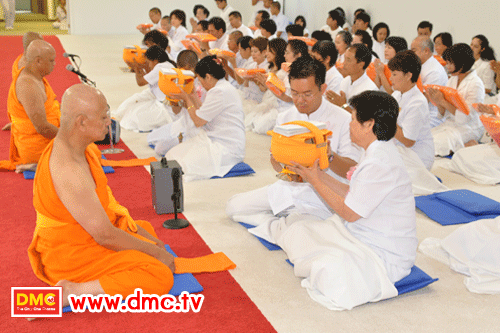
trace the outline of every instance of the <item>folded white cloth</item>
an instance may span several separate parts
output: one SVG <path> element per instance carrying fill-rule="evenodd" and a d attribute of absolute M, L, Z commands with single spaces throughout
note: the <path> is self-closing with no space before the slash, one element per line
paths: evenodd
<path fill-rule="evenodd" d="M 482 294 L 500 294 L 500 216 L 495 219 L 487 219 L 475 221 L 462 226 L 442 240 L 435 238 L 426 238 L 419 246 L 419 250 L 423 253 L 449 266 L 453 270 L 467 276 L 464 280 L 467 289 L 472 292 Z"/>
<path fill-rule="evenodd" d="M 411 179 L 413 192 L 415 196 L 422 195 L 426 195 L 449 190 L 446 186 L 439 182 L 437 178 L 429 171 L 427 169 L 417 154 L 412 149 L 399 145 L 397 145 L 398 150 L 404 162 L 406 169 Z"/>
<path fill-rule="evenodd" d="M 383 261 L 372 249 L 351 235 L 338 216 L 335 215 L 325 221 L 313 220 L 300 220 L 290 224 L 278 239 L 278 243 L 288 255 L 289 259 L 294 265 L 295 276 L 306 278 L 301 283 L 313 300 L 332 310 L 345 310 L 369 302 L 375 302 L 397 296 L 398 292 L 389 279 Z"/>
<path fill-rule="evenodd" d="M 447 163 L 443 163 L 441 167 L 460 174 L 469 179 L 479 184 L 494 185 L 500 183 L 500 149 L 495 142 L 487 144 L 482 144 L 464 148 L 455 153 L 452 159 Z"/>

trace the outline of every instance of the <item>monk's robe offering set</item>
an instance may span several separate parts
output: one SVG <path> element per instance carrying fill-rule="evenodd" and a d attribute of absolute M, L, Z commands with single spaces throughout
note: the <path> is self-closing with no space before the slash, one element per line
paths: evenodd
<path fill-rule="evenodd" d="M 142 46 L 134 45 L 126 45 L 128 46 L 124 46 L 123 55 L 123 59 L 127 65 L 128 65 L 135 62 L 139 64 L 144 64 L 146 60 L 145 55 L 147 48 L 146 46 L 140 47 Z"/>
<path fill-rule="evenodd" d="M 186 49 L 188 49 L 192 48 L 196 53 L 200 54 L 202 53 L 200 45 L 197 41 L 195 41 L 187 39 L 188 40 L 182 40 L 181 42 Z"/>
<path fill-rule="evenodd" d="M 153 24 L 149 23 L 142 23 L 144 24 L 140 24 L 136 27 L 138 30 L 145 29 L 149 29 L 153 27 Z"/>
<path fill-rule="evenodd" d="M 272 92 L 278 96 L 281 96 L 286 90 L 286 88 L 284 82 L 279 79 L 276 75 L 275 73 L 270 72 L 268 75 L 266 82 L 266 85 Z"/>
<path fill-rule="evenodd" d="M 237 68 L 233 70 L 235 71 L 237 75 L 245 79 L 251 78 L 255 76 L 260 73 L 261 74 L 266 74 L 266 70 L 262 68 L 249 69 Z"/>
<path fill-rule="evenodd" d="M 303 41 L 307 44 L 306 45 L 311 47 L 315 45 L 317 41 L 316 39 L 312 38 L 296 36 L 291 36 L 287 39 L 292 40 L 294 39 Z"/>
<path fill-rule="evenodd" d="M 455 108 L 467 115 L 469 115 L 469 108 L 467 104 L 465 102 L 463 98 L 458 92 L 456 89 L 449 87 L 442 86 L 436 85 L 424 85 L 424 90 L 431 89 L 436 89 L 442 92 L 446 101 L 450 103 L 455 106 Z"/>
<path fill-rule="evenodd" d="M 161 91 L 165 94 L 168 101 L 174 102 L 178 102 L 178 100 L 173 99 L 168 96 L 172 94 L 176 94 L 181 92 L 179 87 L 181 87 L 187 94 L 191 93 L 194 87 L 195 74 L 191 71 L 174 68 L 172 69 L 164 69 L 160 70 L 159 75 L 159 80 L 158 84 Z"/>
<path fill-rule="evenodd" d="M 483 124 L 485 129 L 496 143 L 500 148 L 500 116 L 498 115 L 495 116 L 491 115 L 481 114 L 480 119 Z"/>
<path fill-rule="evenodd" d="M 211 49 L 207 52 L 211 55 L 215 55 L 218 57 L 226 56 L 229 57 L 233 58 L 237 55 L 233 52 L 216 48 L 213 49 Z"/>
<path fill-rule="evenodd" d="M 200 42 L 205 42 L 216 41 L 217 39 L 216 37 L 208 33 L 192 33 L 194 34 L 190 34 L 186 35 L 186 38 L 190 39 L 194 39 Z"/>
<path fill-rule="evenodd" d="M 333 134 L 327 129 L 325 123 L 313 121 L 309 122 L 305 121 L 293 121 L 277 126 L 272 130 L 266 133 L 272 137 L 271 144 L 271 153 L 276 161 L 285 165 L 277 177 L 283 180 L 291 181 L 295 173 L 286 168 L 293 161 L 303 166 L 308 167 L 312 166 L 317 159 L 319 159 L 319 165 L 321 169 L 325 169 L 329 167 L 328 154 L 328 143 L 327 138 Z"/>

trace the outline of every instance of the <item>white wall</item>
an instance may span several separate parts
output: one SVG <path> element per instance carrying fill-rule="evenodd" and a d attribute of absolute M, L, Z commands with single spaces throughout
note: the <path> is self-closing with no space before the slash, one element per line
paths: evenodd
<path fill-rule="evenodd" d="M 150 22 L 149 15 L 149 10 L 153 7 L 159 7 L 163 15 L 169 15 L 172 10 L 176 9 L 180 9 L 186 12 L 187 18 L 187 28 L 190 29 L 189 18 L 193 17 L 193 7 L 197 4 L 202 4 L 210 10 L 210 16 L 219 16 L 220 12 L 214 0 L 184 0 L 180 1 L 136 0 L 129 1 L 117 0 L 68 0 L 71 31 L 69 33 L 77 35 L 116 34 L 131 34 L 137 32 L 136 26 L 141 23 L 146 23 Z M 228 0 L 228 4 L 240 11 L 243 17 L 243 21 L 245 24 L 249 21 L 250 17 L 253 12 L 250 0 Z"/>
<path fill-rule="evenodd" d="M 340 5 L 346 12 L 347 18 L 352 25 L 353 11 L 359 8 L 364 8 L 371 16 L 372 26 L 379 22 L 384 22 L 388 24 L 393 36 L 402 36 L 410 43 L 416 35 L 417 26 L 420 21 L 427 20 L 433 23 L 433 36 L 441 32 L 448 32 L 452 34 L 454 43 L 461 42 L 470 44 L 472 37 L 478 34 L 486 35 L 496 52 L 497 60 L 500 56 L 500 0 L 478 0 L 473 2 L 461 0 L 420 0 L 414 1 L 388 0 L 373 1 L 347 0 L 338 0 L 334 2 L 323 0 L 285 0 L 285 13 L 292 21 L 298 14 L 306 17 L 309 32 L 317 30 L 324 25 L 329 11 Z"/>

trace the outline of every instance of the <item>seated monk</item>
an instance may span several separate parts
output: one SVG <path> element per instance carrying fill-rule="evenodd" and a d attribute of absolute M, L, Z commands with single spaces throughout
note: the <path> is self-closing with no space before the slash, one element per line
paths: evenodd
<path fill-rule="evenodd" d="M 32 242 L 28 250 L 30 262 L 37 277 L 49 284 L 63 287 L 63 306 L 68 305 L 67 295 L 97 294 L 121 294 L 124 298 L 138 288 L 149 294 L 167 294 L 173 285 L 174 257 L 166 251 L 163 242 L 156 238 L 152 225 L 145 221 L 133 221 L 126 208 L 117 203 L 111 192 L 97 156 L 92 148 L 94 141 L 102 140 L 107 133 L 110 120 L 106 98 L 96 89 L 80 83 L 69 88 L 63 95 L 61 125 L 56 137 L 47 146 L 40 158 L 34 184 L 34 206 L 37 212 L 37 224 Z"/>
<path fill-rule="evenodd" d="M 26 54 L 26 66 L 15 75 L 9 90 L 7 104 L 9 117 L 12 123 L 9 157 L 9 161 L 0 161 L 0 169 L 16 170 L 16 172 L 21 172 L 27 169 L 32 169 L 36 164 L 42 152 L 51 139 L 55 137 L 59 124 L 60 113 L 59 104 L 53 91 L 48 82 L 44 77 L 52 72 L 55 64 L 56 52 L 50 44 L 42 40 L 34 40 L 28 47 Z"/>
<path fill-rule="evenodd" d="M 28 32 L 23 35 L 23 45 L 24 53 L 20 54 L 16 59 L 13 64 L 12 69 L 12 76 L 13 80 L 17 76 L 19 72 L 19 68 L 22 68 L 26 66 L 26 59 L 25 54 L 27 50 L 28 47 L 33 40 L 43 40 L 42 36 L 39 34 L 35 32 Z M 2 129 L 3 130 L 10 130 L 11 126 L 11 122 L 7 123 Z"/>

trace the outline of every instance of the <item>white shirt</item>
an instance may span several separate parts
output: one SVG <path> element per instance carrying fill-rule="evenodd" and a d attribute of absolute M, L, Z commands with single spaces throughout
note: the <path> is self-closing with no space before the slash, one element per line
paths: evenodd
<path fill-rule="evenodd" d="M 174 36 L 172 38 L 172 45 L 170 45 L 171 49 L 171 53 L 175 60 L 177 57 L 178 53 L 185 49 L 185 48 L 181 41 L 186 39 L 186 35 L 190 34 L 189 33 L 185 27 L 181 25 L 177 28 L 175 28 Z"/>
<path fill-rule="evenodd" d="M 434 163 L 434 144 L 433 137 L 431 133 L 430 118 L 427 100 L 415 84 L 413 88 L 403 94 L 399 91 L 395 91 L 392 95 L 398 103 L 400 108 L 397 123 L 402 129 L 405 138 L 415 141 L 415 143 L 411 148 L 420 158 L 429 171 Z M 405 146 L 395 138 L 393 138 L 394 143 Z"/>
<path fill-rule="evenodd" d="M 321 31 L 328 32 L 331 36 L 333 41 L 335 41 L 336 36 L 339 32 L 343 30 L 342 27 L 338 27 L 337 29 L 333 30 L 332 30 L 330 26 L 326 25 L 321 28 Z"/>
<path fill-rule="evenodd" d="M 248 26 L 253 26 L 255 23 L 255 19 L 257 15 L 257 14 L 260 10 L 264 10 L 268 12 L 270 10 L 265 8 L 262 0 L 259 0 L 255 5 L 254 4 L 252 9 L 254 10 L 254 11 L 248 23 Z"/>
<path fill-rule="evenodd" d="M 475 61 L 474 66 L 473 64 L 472 68 L 474 71 L 475 69 L 478 76 L 483 82 L 485 89 L 490 90 L 494 93 L 496 93 L 495 74 L 493 70 L 491 68 L 489 61 L 479 58 L 479 59 Z"/>
<path fill-rule="evenodd" d="M 161 69 L 170 69 L 175 67 L 169 62 L 167 61 L 163 63 L 158 63 L 150 72 L 145 75 L 144 74 L 144 78 L 148 83 L 149 87 L 152 93 L 155 95 L 156 99 L 162 102 L 164 101 L 166 97 L 165 95 L 160 89 L 158 84 L 159 80 L 159 73 Z"/>
<path fill-rule="evenodd" d="M 297 120 L 312 121 L 318 121 L 326 123 L 328 130 L 332 131 L 332 136 L 329 138 L 332 151 L 342 156 L 358 162 L 360 155 L 360 151 L 351 143 L 349 131 L 349 126 L 351 119 L 350 113 L 322 99 L 322 103 L 318 109 L 309 115 L 304 114 L 299 112 L 295 106 L 277 116 L 276 125 Z M 289 182 L 280 180 L 268 187 L 268 196 L 270 205 L 275 215 L 288 208 L 294 206 L 303 214 L 309 214 L 317 216 L 323 219 L 330 217 L 333 213 L 330 209 L 317 194 L 309 183 L 303 183 Z M 328 168 L 327 173 L 342 182 L 347 184 L 347 180 L 337 175 Z"/>
<path fill-rule="evenodd" d="M 243 36 L 248 36 L 253 37 L 254 33 L 251 29 L 246 26 L 242 24 L 239 28 L 235 28 L 231 27 L 231 29 L 225 32 L 228 34 L 228 35 L 233 32 L 237 30 L 241 32 L 242 32 Z"/>
<path fill-rule="evenodd" d="M 468 116 L 457 109 L 454 116 L 446 110 L 445 117 L 453 121 L 458 125 L 469 129 L 478 137 L 484 132 L 484 128 L 479 118 L 478 112 L 472 106 L 473 103 L 484 103 L 485 91 L 482 80 L 477 76 L 476 71 L 471 71 L 462 81 L 458 87 L 458 76 L 452 76 L 448 81 L 446 86 L 456 89 L 463 98 L 466 104 L 468 105 L 470 112 Z"/>
<path fill-rule="evenodd" d="M 342 81 L 340 87 L 340 91 L 343 91 L 346 95 L 347 101 L 352 97 L 364 91 L 369 90 L 378 90 L 378 88 L 375 84 L 367 75 L 365 71 L 361 77 L 354 82 L 352 82 L 351 76 L 346 76 Z"/>
<path fill-rule="evenodd" d="M 171 40 L 175 34 L 176 29 L 174 28 L 176 27 L 171 26 L 170 32 L 169 30 L 168 32 L 168 36 Z"/>
<path fill-rule="evenodd" d="M 448 76 L 444 67 L 440 64 L 438 60 L 432 56 L 422 64 L 421 72 L 420 76 L 423 85 L 431 84 L 436 85 L 445 86 L 448 81 Z M 439 114 L 438 108 L 431 102 L 428 102 L 429 109 L 430 115 L 430 123 L 432 128 L 440 124 L 442 121 L 438 114 Z"/>
<path fill-rule="evenodd" d="M 196 115 L 208 122 L 203 127 L 209 138 L 225 147 L 234 155 L 243 159 L 245 155 L 245 135 L 243 106 L 239 95 L 237 91 L 229 82 L 224 79 L 220 79 L 213 88 L 207 91 L 205 99 L 200 108 L 196 111 Z"/>
<path fill-rule="evenodd" d="M 277 14 L 279 15 L 275 15 L 271 16 L 271 19 L 275 22 L 277 27 L 276 34 L 276 36 L 278 32 L 282 32 L 280 38 L 285 40 L 285 41 L 289 40 L 286 32 L 286 28 L 289 24 L 289 21 L 287 17 L 281 13 Z"/>
<path fill-rule="evenodd" d="M 229 5 L 227 5 L 221 12 L 220 17 L 225 21 L 226 25 L 226 29 L 228 29 L 231 27 L 229 19 L 229 14 L 235 10 Z"/>
<path fill-rule="evenodd" d="M 339 92 L 340 94 L 340 85 L 342 81 L 344 78 L 343 77 L 334 65 L 326 72 L 325 82 L 327 85 L 327 90 L 331 90 L 338 94 Z"/>
<path fill-rule="evenodd" d="M 255 38 L 262 37 L 262 34 L 260 28 L 259 28 L 256 30 L 255 31 L 253 35 L 254 40 Z"/>
<path fill-rule="evenodd" d="M 287 86 L 287 82 L 289 83 L 288 73 L 281 69 L 276 73 L 276 74 L 278 78 L 279 79 L 283 82 L 285 86 L 285 90 L 284 94 L 286 94 L 290 97 L 290 88 L 288 83 L 288 88 Z M 281 113 L 288 110 L 292 107 L 294 106 L 293 102 L 286 102 L 282 100 L 279 98 L 277 98 L 277 102 L 278 106 L 277 107 L 278 113 Z"/>
<path fill-rule="evenodd" d="M 161 19 L 159 22 L 155 24 L 154 22 L 153 25 L 153 27 L 152 25 L 151 30 L 160 30 L 161 28 Z"/>
<path fill-rule="evenodd" d="M 392 282 L 397 281 L 409 273 L 415 261 L 418 242 L 416 235 L 416 225 L 415 204 L 411 181 L 397 149 L 391 141 L 387 142 L 375 140 L 367 149 L 352 175 L 349 191 L 345 199 L 345 205 L 362 217 L 358 221 L 345 223 L 346 228 L 350 231 L 353 236 L 373 249 L 382 259 L 388 271 L 388 275 Z"/>
<path fill-rule="evenodd" d="M 223 50 L 229 51 L 228 43 L 228 39 L 229 35 L 227 33 L 223 33 L 225 34 L 220 38 L 214 41 L 209 42 L 209 48 L 211 49 L 215 49 L 215 48 Z"/>
<path fill-rule="evenodd" d="M 248 83 L 248 87 L 244 88 L 245 95 L 245 99 L 249 100 L 253 100 L 259 103 L 262 102 L 262 98 L 264 93 L 260 89 L 254 82 L 250 81 Z M 261 68 L 266 70 L 267 72 L 269 65 L 267 59 L 262 62 L 263 63 L 257 64 L 256 62 L 252 62 L 247 69 L 252 69 Z"/>
<path fill-rule="evenodd" d="M 381 62 L 385 64 L 387 64 L 387 62 L 385 58 L 385 41 L 384 41 L 380 43 L 378 41 L 374 40 L 373 41 L 373 45 L 372 50 L 378 55 Z"/>

